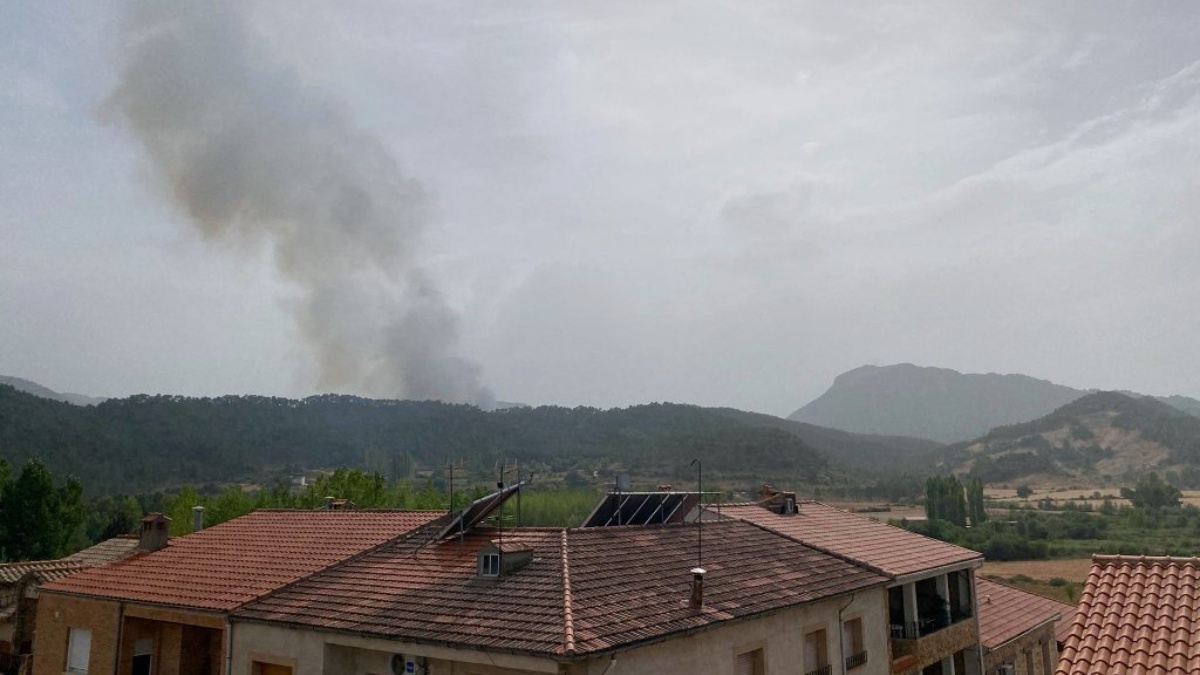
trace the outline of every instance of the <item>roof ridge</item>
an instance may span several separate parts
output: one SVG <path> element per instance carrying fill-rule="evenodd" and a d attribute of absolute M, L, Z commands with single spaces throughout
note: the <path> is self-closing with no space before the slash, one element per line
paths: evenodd
<path fill-rule="evenodd" d="M 747 523 L 772 534 L 785 538 L 822 553 L 831 556 L 890 579 L 895 579 L 895 575 L 875 566 L 869 564 L 864 561 L 813 543 L 784 532 L 756 522 L 752 520 L 737 518 L 736 521 Z"/>
<path fill-rule="evenodd" d="M 1200 566 L 1200 557 L 1174 556 L 1156 556 L 1121 554 L 1092 554 L 1092 563 L 1103 565 L 1117 563 L 1173 563 Z"/>
<path fill-rule="evenodd" d="M 569 556 L 568 529 L 563 528 L 561 536 L 564 619 L 564 653 L 571 656 L 575 653 L 574 622 L 569 571 Z"/>

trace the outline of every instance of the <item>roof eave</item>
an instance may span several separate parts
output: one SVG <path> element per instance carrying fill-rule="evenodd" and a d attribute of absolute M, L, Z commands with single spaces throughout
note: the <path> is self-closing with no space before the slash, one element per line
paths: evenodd
<path fill-rule="evenodd" d="M 1061 614 L 1057 613 L 1050 617 L 1028 628 L 1022 632 L 995 645 L 991 646 L 981 641 L 985 654 L 990 653 L 1006 646 L 1042 629 L 1047 625 L 1056 623 L 1061 618 Z M 1057 636 L 1055 638 L 1057 642 Z"/>
<path fill-rule="evenodd" d="M 930 577 L 968 569 L 976 569 L 982 566 L 984 558 L 982 554 L 971 559 L 901 574 L 890 574 L 882 572 L 893 579 L 893 585 L 898 585 L 915 581 Z"/>

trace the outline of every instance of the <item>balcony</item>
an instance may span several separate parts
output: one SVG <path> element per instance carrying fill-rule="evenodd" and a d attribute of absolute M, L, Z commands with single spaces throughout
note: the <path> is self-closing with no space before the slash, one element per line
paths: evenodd
<path fill-rule="evenodd" d="M 950 656 L 961 650 L 974 646 L 979 642 L 975 622 L 962 619 L 936 627 L 930 626 L 929 632 L 921 633 L 920 626 L 916 626 L 916 637 L 893 637 L 891 642 L 893 660 L 908 656 L 914 657 L 920 669 Z M 910 629 L 904 625 L 900 630 L 903 634 Z M 897 632 L 893 625 L 893 633 Z"/>
<path fill-rule="evenodd" d="M 825 666 L 806 672 L 805 675 L 832 675 L 832 665 L 825 665 Z"/>
<path fill-rule="evenodd" d="M 866 664 L 868 659 L 868 653 L 865 651 L 861 651 L 845 658 L 845 670 L 849 671 L 849 670 Z"/>
<path fill-rule="evenodd" d="M 890 625 L 892 639 L 903 639 L 914 640 L 930 635 L 959 622 L 969 618 L 973 615 L 968 611 L 959 610 L 955 611 L 940 611 L 928 616 L 921 616 L 917 622 L 893 622 Z"/>

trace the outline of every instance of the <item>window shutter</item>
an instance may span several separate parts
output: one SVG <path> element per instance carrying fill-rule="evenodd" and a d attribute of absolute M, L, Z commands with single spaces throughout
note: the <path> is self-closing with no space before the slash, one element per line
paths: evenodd
<path fill-rule="evenodd" d="M 70 628 L 67 667 L 67 673 L 87 673 L 90 656 L 90 643 L 91 633 L 89 629 L 75 628 Z"/>
<path fill-rule="evenodd" d="M 754 656 L 753 652 L 748 652 L 737 656 L 736 667 L 736 675 L 755 675 L 754 670 Z"/>

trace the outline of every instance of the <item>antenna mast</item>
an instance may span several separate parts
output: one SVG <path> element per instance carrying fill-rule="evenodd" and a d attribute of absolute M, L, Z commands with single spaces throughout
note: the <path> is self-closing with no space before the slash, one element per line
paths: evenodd
<path fill-rule="evenodd" d="M 698 473 L 698 494 L 697 537 L 697 568 L 703 568 L 702 561 L 702 529 L 704 505 L 704 499 L 702 473 L 702 463 L 698 458 L 694 458 L 688 467 L 696 466 Z"/>

